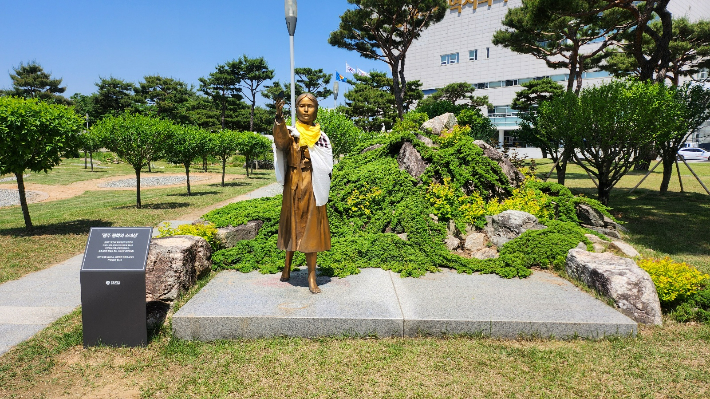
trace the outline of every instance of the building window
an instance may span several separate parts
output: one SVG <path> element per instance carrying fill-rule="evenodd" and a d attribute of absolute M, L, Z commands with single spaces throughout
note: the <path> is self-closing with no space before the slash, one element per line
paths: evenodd
<path fill-rule="evenodd" d="M 505 86 L 505 81 L 492 81 L 494 82 L 489 82 L 489 88 L 492 88 L 501 87 Z"/>
<path fill-rule="evenodd" d="M 706 68 L 702 69 L 701 69 L 698 74 L 698 80 L 699 80 L 703 81 L 708 79 L 708 69 Z"/>
<path fill-rule="evenodd" d="M 514 79 L 510 80 L 506 80 L 505 82 L 505 86 L 514 86 L 518 85 L 518 81 L 517 79 Z"/>
<path fill-rule="evenodd" d="M 477 89 L 488 89 L 489 85 L 487 81 L 486 83 L 478 83 L 474 84 L 474 87 Z"/>
<path fill-rule="evenodd" d="M 490 49 L 488 46 L 486 49 L 486 59 L 489 59 L 490 57 Z"/>
<path fill-rule="evenodd" d="M 455 64 L 459 63 L 459 53 L 452 53 L 450 54 L 442 55 L 441 58 L 441 65 Z"/>
<path fill-rule="evenodd" d="M 477 49 L 475 50 L 470 50 L 469 53 L 469 59 L 470 61 L 474 61 L 478 59 L 478 56 Z"/>

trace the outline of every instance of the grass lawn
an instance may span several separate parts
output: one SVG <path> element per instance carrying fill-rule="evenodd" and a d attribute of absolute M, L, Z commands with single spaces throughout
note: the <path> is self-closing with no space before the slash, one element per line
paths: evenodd
<path fill-rule="evenodd" d="M 393 397 L 397 398 L 504 397 L 635 397 L 710 398 L 710 325 L 678 324 L 667 318 L 663 327 L 640 327 L 637 338 L 558 341 L 534 339 L 502 340 L 473 337 L 394 339 L 352 339 L 348 338 L 235 340 L 209 343 L 183 341 L 172 338 L 169 323 L 153 336 L 147 348 L 126 349 L 100 348 L 82 349 L 81 311 L 76 311 L 0 358 L 0 397 L 122 397 L 171 398 L 194 397 L 214 398 L 229 397 Z M 621 189 L 633 187 L 642 176 L 628 175 L 611 195 L 612 212 L 628 224 L 629 240 L 647 256 L 670 256 L 710 272 L 710 252 L 706 233 L 710 215 L 710 199 L 697 184 L 684 177 L 686 193 L 673 192 L 661 197 L 656 192 L 661 180 L 656 172 L 632 196 Z M 44 214 L 45 223 L 58 231 L 48 241 L 67 236 L 71 229 L 81 250 L 91 221 L 104 220 L 113 225 L 128 224 L 141 217 L 169 218 L 179 203 L 207 197 L 213 194 L 187 198 L 168 190 L 146 202 L 154 204 L 142 213 L 131 209 L 132 191 L 119 203 L 118 199 L 103 202 L 105 195 L 66 204 L 52 211 L 32 207 L 33 216 Z M 571 166 L 568 187 L 593 197 L 593 184 L 579 168 Z M 2 238 L 23 239 L 19 231 L 22 221 L 19 213 L 11 218 L 1 210 L 2 225 L 12 219 L 15 227 L 0 231 Z M 707 185 L 710 181 L 710 163 L 693 163 L 693 167 Z M 38 254 L 49 249 L 27 242 L 24 253 Z M 546 173 L 551 166 L 546 160 L 538 161 L 540 175 Z M 75 209 L 86 222 L 72 222 L 70 208 Z M 177 305 L 184 304 L 198 289 L 193 289 Z M 64 216 L 50 216 L 63 208 Z M 93 211 L 82 209 L 93 204 Z M 677 180 L 671 190 L 678 191 Z"/>
<path fill-rule="evenodd" d="M 29 209 L 35 230 L 29 234 L 25 230 L 22 212 L 19 206 L 0 208 L 0 282 L 16 279 L 32 271 L 40 270 L 83 252 L 90 227 L 131 226 L 155 226 L 162 221 L 179 219 L 180 216 L 250 191 L 275 181 L 273 171 L 257 171 L 252 177 L 226 182 L 225 187 L 218 184 L 192 184 L 192 196 L 187 195 L 185 187 L 141 189 L 142 209 L 135 208 L 136 195 L 135 190 L 90 191 L 70 199 L 30 204 Z M 61 164 L 67 169 L 57 169 L 44 176 L 31 176 L 26 182 L 36 182 L 41 177 L 45 185 L 67 185 L 93 173 L 83 169 L 83 164 L 74 166 L 76 160 L 69 160 Z M 244 168 L 228 168 L 228 173 L 245 174 Z M 184 173 L 184 168 L 168 168 L 168 173 Z M 221 168 L 212 165 L 207 171 L 221 174 Z M 162 172 L 142 173 L 142 177 L 159 176 Z M 133 170 L 129 168 L 115 175 L 133 174 Z M 121 169 L 125 169 L 127 165 L 121 164 Z"/>

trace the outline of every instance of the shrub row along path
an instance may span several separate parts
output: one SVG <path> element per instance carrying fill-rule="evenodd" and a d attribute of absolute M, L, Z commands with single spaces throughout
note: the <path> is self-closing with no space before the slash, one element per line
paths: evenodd
<path fill-rule="evenodd" d="M 83 253 L 70 258 L 66 261 L 37 272 L 29 274 L 19 279 L 0 284 L 0 356 L 16 345 L 28 339 L 64 315 L 68 314 L 81 305 L 81 295 L 79 279 Z M 62 199 L 81 194 L 86 191 L 100 189 L 98 186 L 113 181 L 120 181 L 132 177 L 134 181 L 136 176 L 122 176 L 74 183 L 68 186 L 41 186 L 49 188 L 50 200 Z M 275 183 L 191 213 L 179 219 L 194 220 L 211 210 L 226 205 L 227 203 L 277 194 L 282 189 Z M 198 182 L 202 184 L 219 182 L 222 174 L 197 174 L 207 178 Z M 36 185 L 32 185 L 32 190 L 39 190 Z"/>
<path fill-rule="evenodd" d="M 122 190 L 135 190 L 135 175 L 124 175 L 76 182 L 66 185 L 45 185 L 25 182 L 25 191 L 31 193 L 28 197 L 29 203 L 60 200 L 77 196 L 89 191 Z M 185 186 L 185 174 L 166 174 L 143 176 L 141 180 L 141 190 L 155 188 L 163 188 Z M 20 203 L 12 201 L 11 195 L 17 195 L 17 184 L 13 182 L 0 183 L 0 207 L 16 205 Z M 212 184 L 221 182 L 221 173 L 200 173 L 191 172 L 190 179 L 190 184 Z M 225 176 L 225 180 L 244 179 L 244 175 L 229 174 Z"/>

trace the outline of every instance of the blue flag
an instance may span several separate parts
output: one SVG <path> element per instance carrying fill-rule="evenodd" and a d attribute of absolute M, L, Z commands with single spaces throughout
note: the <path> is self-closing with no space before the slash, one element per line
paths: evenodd
<path fill-rule="evenodd" d="M 343 75 L 339 74 L 340 73 L 336 71 L 335 75 L 336 81 L 345 82 L 346 82 L 345 77 L 344 79 Z"/>

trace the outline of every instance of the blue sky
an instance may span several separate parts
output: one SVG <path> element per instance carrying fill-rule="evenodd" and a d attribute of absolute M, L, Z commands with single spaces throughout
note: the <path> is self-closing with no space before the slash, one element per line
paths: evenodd
<path fill-rule="evenodd" d="M 74 93 L 90 94 L 96 91 L 95 83 L 102 77 L 111 76 L 133 82 L 141 81 L 143 76 L 157 74 L 178 79 L 197 86 L 198 79 L 214 71 L 215 66 L 245 54 L 250 57 L 264 57 L 276 74 L 276 79 L 285 82 L 290 81 L 289 39 L 284 20 L 284 0 L 170 0 L 91 0 L 36 0 L 30 1 L 0 0 L 0 89 L 12 86 L 9 74 L 20 62 L 36 61 L 55 77 L 62 78 L 67 97 Z M 345 0 L 299 0 L 297 29 L 295 36 L 295 67 L 321 68 L 332 74 L 337 71 L 346 76 L 345 63 L 364 70 L 389 71 L 385 62 L 363 59 L 359 54 L 330 46 L 327 42 L 330 32 L 338 28 L 340 15 L 351 6 Z M 346 85 L 341 84 L 338 104 L 343 102 L 342 94 Z M 332 105 L 332 98 L 325 100 L 325 105 Z"/>

